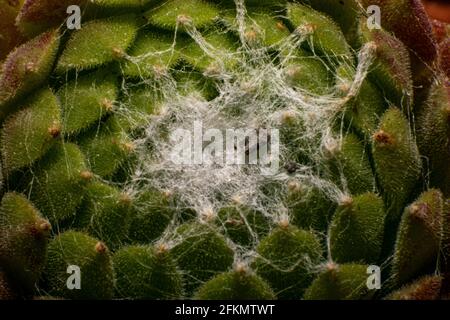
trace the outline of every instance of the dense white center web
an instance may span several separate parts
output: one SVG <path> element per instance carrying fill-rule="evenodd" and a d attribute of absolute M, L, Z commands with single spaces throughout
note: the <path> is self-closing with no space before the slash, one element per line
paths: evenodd
<path fill-rule="evenodd" d="M 294 88 L 289 84 L 286 74 L 290 63 L 295 59 L 298 48 L 304 41 L 311 41 L 309 31 L 300 29 L 275 45 L 278 53 L 274 58 L 273 50 L 248 41 L 246 34 L 248 19 L 243 1 L 236 1 L 237 11 L 235 26 L 242 44 L 236 52 L 230 53 L 217 49 L 208 42 L 189 20 L 179 22 L 187 32 L 213 62 L 214 74 L 220 95 L 208 102 L 198 93 L 192 91 L 187 95 L 179 92 L 174 79 L 167 73 L 160 75 L 153 84 L 155 90 L 160 90 L 163 97 L 158 114 L 149 117 L 143 136 L 135 140 L 138 167 L 131 173 L 132 179 L 128 187 L 132 194 L 142 188 L 150 187 L 175 194 L 186 204 L 195 209 L 199 216 L 213 214 L 233 201 L 253 207 L 274 220 L 278 220 L 287 213 L 282 201 L 284 189 L 279 190 L 280 194 L 274 193 L 267 196 L 261 190 L 264 185 L 274 181 L 283 187 L 293 180 L 319 187 L 333 200 L 339 201 L 347 193 L 333 183 L 321 178 L 317 171 L 323 158 L 323 148 L 332 143 L 339 143 L 339 136 L 333 135 L 331 127 L 347 101 L 356 95 L 371 65 L 374 49 L 370 43 L 362 47 L 357 57 L 357 69 L 354 77 L 348 84 L 346 95 L 342 95 L 341 88 L 330 88 L 329 94 L 317 95 L 302 89 Z M 313 160 L 312 164 L 298 163 L 296 174 L 289 174 L 281 167 L 277 174 L 268 176 L 262 175 L 260 167 L 233 164 L 220 166 L 202 164 L 196 165 L 174 164 L 170 156 L 174 145 L 161 130 L 171 133 L 180 128 L 192 131 L 195 121 L 201 121 L 205 130 L 213 128 L 223 130 L 234 128 L 281 128 L 286 117 L 295 117 L 305 123 L 304 130 L 297 136 Z M 289 158 L 289 150 L 280 142 L 280 163 Z M 317 55 L 311 58 L 320 59 L 326 67 L 331 60 L 326 57 Z M 225 61 L 234 60 L 233 68 L 228 67 Z M 238 110 L 238 115 L 231 115 L 229 110 Z M 127 106 L 123 104 L 120 109 L 126 110 Z M 153 145 L 150 152 L 148 145 Z"/>

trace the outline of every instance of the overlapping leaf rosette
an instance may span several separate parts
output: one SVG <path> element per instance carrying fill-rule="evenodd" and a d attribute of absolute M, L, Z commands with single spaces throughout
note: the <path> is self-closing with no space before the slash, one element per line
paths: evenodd
<path fill-rule="evenodd" d="M 0 96 L 2 192 L 0 211 L 0 298 L 129 299 L 433 299 L 448 298 L 450 270 L 450 147 L 449 26 L 429 21 L 419 0 L 313 0 L 305 1 L 266 0 L 0 0 Z M 178 128 L 190 128 L 198 120 L 206 127 L 225 131 L 230 128 L 278 129 L 280 141 L 279 170 L 269 176 L 253 165 L 177 164 L 170 161 L 171 135 Z M 381 272 L 381 288 L 371 288 L 369 266 L 378 266 Z M 76 10 L 67 14 L 69 5 L 81 8 L 81 29 L 69 28 L 67 18 L 76 19 Z M 79 289 L 69 285 L 73 278 L 68 270 L 79 270 Z"/>

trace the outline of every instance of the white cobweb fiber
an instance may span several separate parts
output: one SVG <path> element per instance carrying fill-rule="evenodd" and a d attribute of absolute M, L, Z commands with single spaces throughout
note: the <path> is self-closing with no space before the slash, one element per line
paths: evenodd
<path fill-rule="evenodd" d="M 301 44 L 312 40 L 309 29 L 299 29 L 271 48 L 249 41 L 246 34 L 249 18 L 242 0 L 236 0 L 236 17 L 234 25 L 241 43 L 235 52 L 225 52 L 211 45 L 189 20 L 178 21 L 189 35 L 212 61 L 204 76 L 214 80 L 219 95 L 208 101 L 196 90 L 181 91 L 169 68 L 159 70 L 153 80 L 144 79 L 137 85 L 145 85 L 156 93 L 160 100 L 157 113 L 152 115 L 139 114 L 140 121 L 145 120 L 141 135 L 134 139 L 136 166 L 132 170 L 125 188 L 129 194 L 135 195 L 150 189 L 174 195 L 181 209 L 192 208 L 200 222 L 216 221 L 219 227 L 224 225 L 217 214 L 221 208 L 236 205 L 254 209 L 274 224 L 290 220 L 290 214 L 284 202 L 290 181 L 320 189 L 330 200 L 338 202 L 347 196 L 347 191 L 322 176 L 323 151 L 331 141 L 339 142 L 345 132 L 335 134 L 336 121 L 342 121 L 340 115 L 344 111 L 346 103 L 357 94 L 371 66 L 373 57 L 373 45 L 364 45 L 356 55 L 356 71 L 352 80 L 345 79 L 347 86 L 345 93 L 337 86 L 331 86 L 327 94 L 319 95 L 291 85 L 287 76 L 288 68 L 298 56 L 297 51 Z M 280 165 L 277 173 L 265 176 L 260 165 L 213 164 L 177 164 L 172 161 L 173 142 L 167 137 L 180 128 L 192 132 L 195 122 L 201 122 L 204 130 L 217 129 L 224 133 L 227 129 L 246 129 L 283 128 L 285 119 L 293 117 L 304 125 L 295 138 L 311 161 L 295 163 L 296 172 L 286 172 L 284 165 L 292 165 L 292 149 L 280 138 Z M 236 244 L 225 235 L 226 241 L 235 253 L 235 264 L 248 263 L 257 255 L 255 248 L 260 239 L 244 216 L 240 215 L 253 239 L 251 248 Z M 181 222 L 176 216 L 158 242 L 170 247 L 180 243 L 187 234 L 181 235 L 175 231 Z M 351 64 L 354 59 L 338 60 L 313 53 L 311 58 L 321 61 L 331 75 L 337 77 L 333 69 L 340 64 Z M 307 256 L 298 260 L 312 272 L 317 272 L 323 266 L 315 266 Z M 116 109 L 119 114 L 127 116 L 129 109 L 125 102 Z M 147 56 L 129 57 L 131 62 L 136 62 L 158 52 L 149 52 Z M 132 85 L 124 83 L 123 90 L 125 96 Z M 171 50 L 175 48 L 177 37 L 176 32 Z M 266 189 L 271 185 L 278 186 L 273 188 Z"/>
<path fill-rule="evenodd" d="M 184 21 L 184 27 L 192 38 L 213 61 L 215 79 L 218 86 L 219 95 L 210 101 L 205 100 L 201 95 L 194 92 L 185 95 L 179 92 L 174 79 L 168 73 L 157 78 L 157 87 L 163 96 L 159 114 L 150 116 L 143 136 L 135 140 L 138 167 L 132 173 L 132 179 L 128 187 L 132 193 L 146 186 L 175 194 L 179 197 L 182 203 L 188 204 L 200 214 L 207 212 L 215 212 L 222 207 L 230 204 L 233 199 L 257 209 L 275 220 L 286 211 L 281 200 L 282 194 L 271 194 L 269 198 L 262 193 L 261 188 L 269 182 L 274 181 L 285 186 L 289 180 L 295 179 L 320 188 L 334 200 L 338 200 L 346 193 L 335 185 L 322 179 L 316 172 L 322 158 L 322 149 L 329 136 L 334 122 L 348 100 L 357 94 L 371 64 L 372 50 L 370 45 L 364 46 L 358 56 L 358 64 L 354 79 L 349 84 L 349 90 L 344 97 L 338 88 L 332 88 L 327 95 L 315 95 L 305 90 L 294 88 L 289 84 L 286 75 L 286 68 L 295 57 L 295 52 L 301 43 L 308 40 L 308 31 L 298 30 L 277 45 L 279 51 L 284 53 L 276 57 L 266 47 L 248 43 L 245 36 L 246 11 L 241 1 L 237 1 L 237 10 L 236 23 L 242 43 L 236 52 L 230 53 L 220 51 L 207 42 L 193 25 Z M 289 158 L 288 150 L 281 140 L 280 151 L 280 168 L 278 173 L 269 176 L 263 175 L 259 166 L 227 164 L 222 165 L 202 163 L 197 165 L 175 164 L 170 156 L 174 146 L 165 133 L 183 129 L 193 132 L 194 122 L 201 122 L 204 129 L 245 129 L 280 128 L 285 116 L 293 116 L 305 124 L 304 131 L 297 134 L 312 160 L 312 164 L 298 163 L 296 174 L 287 174 L 281 165 Z M 225 62 L 228 58 L 237 61 L 232 68 L 227 68 Z M 237 111 L 238 115 L 233 115 L 230 110 Z"/>

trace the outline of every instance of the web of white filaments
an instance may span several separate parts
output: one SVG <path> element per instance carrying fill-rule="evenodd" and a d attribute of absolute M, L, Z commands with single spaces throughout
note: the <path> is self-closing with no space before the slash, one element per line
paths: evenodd
<path fill-rule="evenodd" d="M 218 95 L 211 100 L 205 99 L 199 92 L 191 91 L 186 94 L 179 90 L 177 82 L 169 72 L 161 72 L 152 80 L 142 79 L 143 83 L 157 91 L 161 101 L 157 113 L 152 115 L 141 114 L 146 120 L 142 135 L 134 140 L 137 167 L 133 168 L 126 188 L 129 194 L 137 194 L 148 189 L 156 189 L 162 192 L 175 195 L 180 207 L 194 209 L 200 222 L 216 219 L 219 209 L 232 205 L 241 205 L 255 209 L 274 223 L 290 219 L 288 210 L 283 202 L 289 182 L 295 181 L 302 185 L 318 188 L 333 201 L 338 202 L 347 196 L 348 192 L 319 173 L 324 157 L 324 149 L 339 143 L 344 132 L 336 134 L 334 128 L 348 101 L 357 95 L 373 61 L 374 47 L 369 42 L 358 51 L 356 69 L 352 79 L 339 79 L 347 84 L 344 95 L 340 86 L 331 87 L 327 94 L 319 95 L 291 85 L 287 75 L 289 68 L 298 56 L 298 49 L 304 42 L 314 46 L 311 30 L 301 27 L 271 48 L 264 47 L 261 43 L 248 40 L 247 25 L 250 19 L 242 0 L 236 0 L 236 16 L 233 27 L 240 39 L 240 46 L 235 52 L 222 51 L 210 44 L 190 20 L 179 19 L 172 48 L 167 50 L 174 50 L 178 33 L 181 28 L 193 39 L 212 62 L 204 74 L 205 78 L 213 79 L 217 86 Z M 295 138 L 309 156 L 312 162 L 296 163 L 295 173 L 285 171 L 282 165 L 292 160 L 291 149 L 280 140 L 280 169 L 275 173 L 267 176 L 261 166 L 211 163 L 207 164 L 175 164 L 171 156 L 174 145 L 167 133 L 182 129 L 193 132 L 194 122 L 201 122 L 204 129 L 244 129 L 282 128 L 288 118 L 295 118 L 304 125 Z M 310 58 L 321 61 L 331 75 L 337 65 L 350 64 L 353 69 L 353 59 L 337 59 L 314 53 Z M 179 224 L 174 220 L 160 240 L 172 246 L 180 242 L 182 237 L 174 231 Z M 239 254 L 239 262 L 255 255 L 253 251 L 230 242 L 230 246 Z M 138 62 L 152 55 L 157 55 L 165 52 L 150 52 L 142 56 L 128 58 L 132 62 Z M 125 103 L 119 107 L 117 112 L 127 116 L 128 108 Z M 272 184 L 279 186 L 269 193 L 265 192 L 265 187 Z M 251 234 L 257 239 L 257 235 L 246 222 Z M 125 95 L 128 89 L 124 83 Z"/>

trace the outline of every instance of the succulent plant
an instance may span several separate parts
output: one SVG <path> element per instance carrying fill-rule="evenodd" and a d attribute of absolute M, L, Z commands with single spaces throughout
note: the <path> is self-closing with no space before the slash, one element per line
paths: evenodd
<path fill-rule="evenodd" d="M 0 1 L 0 150 L 1 154 L 0 257 L 0 298 L 133 299 L 434 299 L 450 297 L 450 145 L 449 26 L 430 22 L 419 0 L 259 0 L 50 0 Z M 244 139 L 231 147 L 243 148 L 246 161 L 255 145 L 246 132 L 259 133 L 258 154 L 265 144 L 279 143 L 279 154 L 271 147 L 271 163 L 279 166 L 271 175 L 261 163 L 224 164 L 216 150 L 206 153 L 219 134 L 243 127 Z M 199 160 L 195 154 L 192 163 L 174 162 L 174 135 L 182 129 L 181 138 L 203 152 Z M 81 9 L 81 28 L 69 28 L 67 7 L 75 5 Z M 381 267 L 381 290 L 368 287 L 369 266 Z M 370 4 L 381 8 L 381 26 L 374 28 L 368 24 Z M 81 274 L 80 287 L 67 286 L 72 268 Z M 270 128 L 280 135 L 264 137 Z M 195 136 L 200 122 L 202 137 Z"/>

